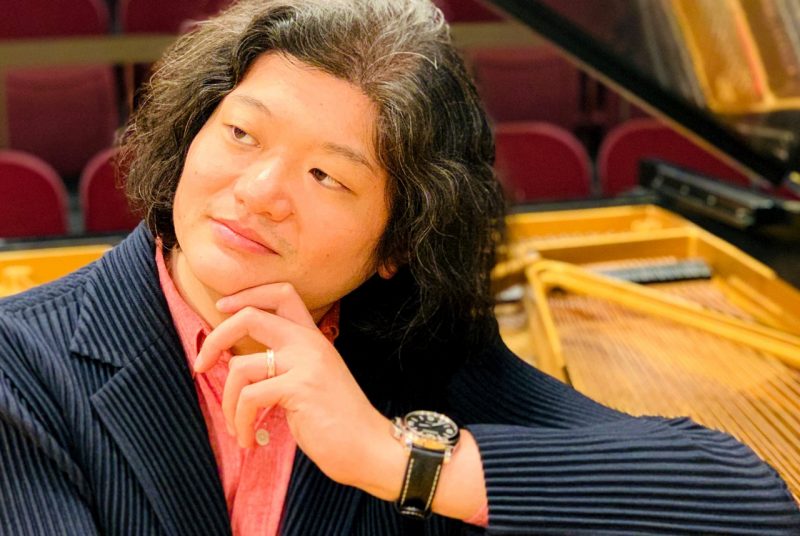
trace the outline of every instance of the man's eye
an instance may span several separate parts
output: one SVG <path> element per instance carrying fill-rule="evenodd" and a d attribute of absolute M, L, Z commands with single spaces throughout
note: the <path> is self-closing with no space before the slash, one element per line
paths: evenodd
<path fill-rule="evenodd" d="M 257 145 L 257 141 L 250 135 L 244 130 L 239 127 L 234 125 L 229 126 L 232 137 L 237 141 L 244 144 L 253 146 Z"/>
<path fill-rule="evenodd" d="M 318 182 L 325 186 L 333 188 L 337 188 L 346 189 L 346 187 L 338 181 L 334 179 L 329 175 L 323 171 L 317 168 L 313 168 L 310 172 Z"/>

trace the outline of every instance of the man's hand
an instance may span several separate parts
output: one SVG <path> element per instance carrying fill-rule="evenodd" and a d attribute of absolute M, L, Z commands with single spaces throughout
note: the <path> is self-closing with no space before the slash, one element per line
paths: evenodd
<path fill-rule="evenodd" d="M 285 410 L 291 432 L 299 447 L 330 478 L 342 484 L 355 486 L 383 500 L 394 501 L 399 496 L 408 457 L 402 446 L 391 434 L 391 422 L 373 407 L 358 385 L 338 352 L 319 330 L 302 300 L 290 284 L 282 283 L 252 288 L 224 298 L 217 303 L 218 310 L 232 315 L 218 325 L 206 339 L 195 363 L 196 372 L 208 371 L 218 361 L 222 353 L 248 337 L 275 352 L 276 376 L 267 380 L 267 360 L 263 352 L 236 356 L 229 361 L 229 372 L 223 395 L 223 409 L 229 428 L 243 448 L 254 445 L 254 424 L 259 409 L 280 406 Z M 434 511 L 443 515 L 463 519 L 470 517 L 486 502 L 486 491 L 479 451 L 469 430 L 462 430 L 460 443 L 451 461 L 443 469 L 433 506 Z"/>
<path fill-rule="evenodd" d="M 254 445 L 254 423 L 260 409 L 280 406 L 285 410 L 290 430 L 298 445 L 327 476 L 340 483 L 356 486 L 387 500 L 395 499 L 399 493 L 407 456 L 398 442 L 390 435 L 390 422 L 373 407 L 358 385 L 338 352 L 319 330 L 301 299 L 289 283 L 279 283 L 252 288 L 221 299 L 216 306 L 220 311 L 232 315 L 216 327 L 206 339 L 195 363 L 196 372 L 204 372 L 214 366 L 222 353 L 248 337 L 275 351 L 276 377 L 267 379 L 267 362 L 264 352 L 236 356 L 229 361 L 229 371 L 224 390 L 222 407 L 229 428 L 243 448 Z"/>

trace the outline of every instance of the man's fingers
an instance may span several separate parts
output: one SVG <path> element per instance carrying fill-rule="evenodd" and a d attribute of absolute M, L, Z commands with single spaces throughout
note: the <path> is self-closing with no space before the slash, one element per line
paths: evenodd
<path fill-rule="evenodd" d="M 315 325 L 313 318 L 299 295 L 290 283 L 275 283 L 255 287 L 243 290 L 235 294 L 219 299 L 216 305 L 219 311 L 226 313 L 234 313 L 248 306 L 273 312 L 277 315 L 312 329 Z"/>
<path fill-rule="evenodd" d="M 237 403 L 242 389 L 251 384 L 264 380 L 268 378 L 268 367 L 266 353 L 258 353 L 248 355 L 236 356 L 228 362 L 229 370 L 223 391 L 222 404 L 223 412 L 229 433 L 233 434 L 235 430 L 233 426 Z M 283 373 L 283 369 L 279 368 L 276 359 L 276 373 Z"/>
<path fill-rule="evenodd" d="M 194 364 L 195 371 L 201 373 L 208 370 L 214 366 L 223 352 L 233 347 L 244 338 L 249 337 L 270 348 L 279 349 L 292 331 L 303 328 L 291 321 L 250 306 L 239 311 L 218 325 L 206 338 Z"/>
<path fill-rule="evenodd" d="M 255 435 L 254 425 L 259 410 L 263 408 L 269 408 L 280 405 L 288 379 L 288 375 L 282 375 L 271 379 L 262 381 L 245 386 L 240 392 L 237 402 L 233 423 L 239 447 L 246 448 L 253 446 Z"/>

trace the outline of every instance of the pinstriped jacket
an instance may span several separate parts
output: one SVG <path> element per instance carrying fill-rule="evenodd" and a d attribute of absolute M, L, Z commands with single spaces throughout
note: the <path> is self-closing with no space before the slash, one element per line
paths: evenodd
<path fill-rule="evenodd" d="M 0 534 L 222 535 L 231 533 L 224 497 L 188 367 L 158 283 L 152 237 L 142 225 L 102 259 L 58 281 L 0 301 Z M 782 481 L 748 449 L 726 435 L 699 427 L 687 419 L 633 418 L 600 406 L 518 360 L 499 341 L 453 372 L 442 386 L 442 408 L 473 432 L 481 451 L 489 499 L 490 523 L 487 534 L 800 534 L 800 513 Z M 402 523 L 390 504 L 329 480 L 302 452 L 297 452 L 280 532 L 286 535 L 399 535 Z M 376 387 L 375 374 L 361 370 L 358 337 L 348 337 L 345 304 L 339 350 L 376 406 L 389 415 L 402 407 Z M 432 535 L 483 533 L 483 529 L 435 516 L 411 531 Z"/>

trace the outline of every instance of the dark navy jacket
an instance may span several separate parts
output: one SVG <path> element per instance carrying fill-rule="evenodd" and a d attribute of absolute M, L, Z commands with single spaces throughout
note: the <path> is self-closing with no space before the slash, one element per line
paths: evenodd
<path fill-rule="evenodd" d="M 157 279 L 152 236 L 142 226 L 102 259 L 62 279 L 0 302 L 0 534 L 223 535 L 231 532 L 224 497 L 192 379 Z M 602 407 L 518 360 L 499 341 L 450 374 L 440 387 L 442 408 L 473 432 L 481 451 L 489 499 L 490 534 L 800 534 L 800 513 L 779 477 L 747 448 L 726 435 L 697 426 L 687 419 L 633 418 Z M 281 533 L 302 536 L 337 534 L 382 535 L 400 534 L 400 519 L 390 504 L 327 479 L 302 452 L 297 452 L 286 503 Z M 347 332 L 347 310 L 343 305 L 340 351 L 377 407 L 389 415 L 405 408 L 376 386 L 380 379 L 358 367 L 369 358 L 358 354 L 359 340 Z M 433 535 L 483 533 L 458 521 L 433 516 L 418 532 Z"/>

